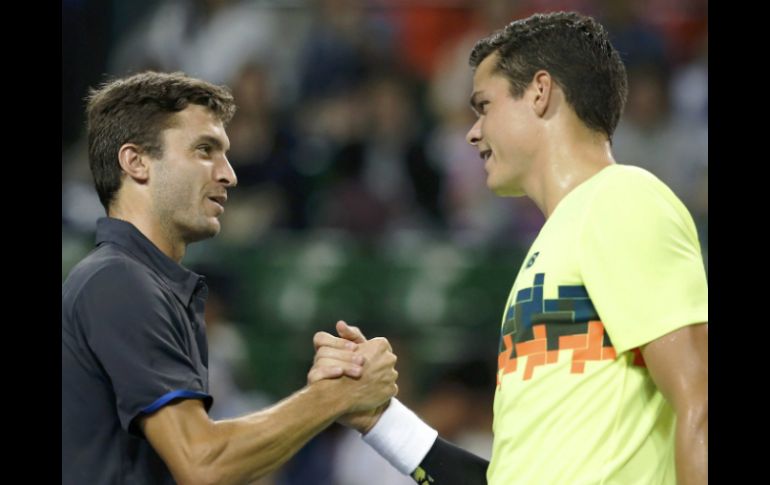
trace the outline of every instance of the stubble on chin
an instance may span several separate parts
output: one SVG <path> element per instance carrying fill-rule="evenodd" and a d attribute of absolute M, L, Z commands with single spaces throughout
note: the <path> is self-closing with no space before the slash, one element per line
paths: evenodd
<path fill-rule="evenodd" d="M 181 232 L 183 240 L 188 244 L 212 238 L 219 234 L 221 230 L 221 224 L 218 219 L 215 222 L 203 217 L 195 224 L 191 224 L 183 225 Z"/>

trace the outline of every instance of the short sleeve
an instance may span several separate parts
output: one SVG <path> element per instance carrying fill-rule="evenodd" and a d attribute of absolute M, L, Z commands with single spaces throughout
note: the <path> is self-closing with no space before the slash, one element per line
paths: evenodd
<path fill-rule="evenodd" d="M 581 273 L 587 290 L 618 354 L 645 344 L 679 328 L 708 320 L 708 294 L 705 270 L 694 223 L 685 206 L 663 183 L 646 171 L 635 170 L 602 180 L 591 200 L 580 231 L 578 252 Z"/>
<path fill-rule="evenodd" d="M 174 303 L 172 294 L 136 263 L 120 262 L 102 269 L 89 280 L 76 303 L 76 311 L 85 332 L 88 345 L 109 378 L 116 397 L 116 410 L 123 429 L 138 434 L 130 425 L 137 416 L 153 412 L 176 398 L 202 398 L 207 409 L 211 406 L 212 398 L 207 394 L 205 368 L 195 362 L 191 348 L 196 345 L 195 338 L 184 315 L 180 314 L 181 306 Z"/>

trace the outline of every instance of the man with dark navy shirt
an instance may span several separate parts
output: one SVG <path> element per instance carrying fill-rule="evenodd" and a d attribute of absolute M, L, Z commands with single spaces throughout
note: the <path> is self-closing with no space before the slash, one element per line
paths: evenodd
<path fill-rule="evenodd" d="M 271 408 L 236 419 L 213 421 L 206 415 L 213 402 L 208 392 L 207 346 L 203 316 L 207 290 L 205 279 L 180 265 L 188 244 L 217 235 L 229 188 L 235 187 L 237 178 L 226 156 L 230 144 L 224 128 L 236 110 L 229 90 L 183 75 L 148 72 L 107 83 L 91 93 L 88 102 L 88 135 L 89 161 L 98 194 L 108 216 L 98 221 L 96 248 L 72 270 L 62 288 L 62 484 L 126 483 L 249 483 L 277 468 L 317 433 L 346 413 L 372 410 L 384 404 L 397 392 L 394 354 L 385 338 L 347 347 L 357 351 L 353 367 L 312 369 L 307 386 Z"/>

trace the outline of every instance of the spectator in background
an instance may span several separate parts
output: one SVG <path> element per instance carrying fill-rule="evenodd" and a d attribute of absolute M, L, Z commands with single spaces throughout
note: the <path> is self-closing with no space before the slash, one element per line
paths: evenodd
<path fill-rule="evenodd" d="M 228 223 L 223 232 L 223 238 L 233 242 L 251 242 L 273 229 L 286 229 L 301 230 L 307 227 L 307 206 L 308 180 L 297 168 L 297 140 L 292 120 L 281 111 L 274 94 L 272 71 L 260 63 L 250 62 L 243 66 L 233 82 L 233 93 L 239 101 L 239 108 L 228 128 L 231 144 L 230 160 L 238 174 L 240 193 L 233 201 L 231 209 L 225 217 Z"/>
<path fill-rule="evenodd" d="M 669 72 L 654 63 L 630 67 L 628 71 L 629 85 L 629 96 L 625 114 L 617 129 L 613 147 L 618 157 L 648 169 L 672 188 L 695 215 L 699 217 L 703 209 L 700 198 L 702 188 L 708 177 L 708 125 L 701 123 L 695 123 L 677 116 L 672 110 Z"/>
<path fill-rule="evenodd" d="M 231 82 L 244 64 L 252 60 L 264 60 L 272 58 L 273 40 L 277 36 L 278 18 L 272 9 L 266 8 L 251 0 L 167 0 L 161 3 L 144 18 L 140 18 L 136 25 L 116 47 L 111 57 L 110 72 L 124 74 L 150 69 L 165 71 L 179 70 L 217 84 Z"/>
<path fill-rule="evenodd" d="M 448 42 L 437 53 L 436 65 L 428 86 L 428 100 L 434 122 L 429 129 L 426 141 L 426 150 L 441 175 L 443 181 L 439 197 L 439 201 L 451 238 L 462 244 L 487 245 L 491 243 L 515 244 L 526 245 L 542 226 L 543 218 L 536 206 L 526 199 L 503 199 L 495 196 L 487 188 L 483 169 L 475 163 L 478 153 L 466 141 L 467 126 L 473 122 L 473 113 L 468 110 L 466 97 L 472 86 L 472 76 L 467 67 L 467 55 L 479 37 L 504 25 L 506 20 L 520 15 L 523 7 L 520 3 L 503 0 L 483 0 L 478 7 L 467 13 L 471 20 L 469 27 L 457 40 Z"/>
<path fill-rule="evenodd" d="M 363 87 L 358 108 L 364 115 L 364 125 L 356 137 L 338 149 L 332 163 L 336 176 L 327 186 L 329 196 L 320 221 L 320 225 L 341 228 L 366 238 L 376 238 L 400 229 L 434 229 L 441 219 L 438 195 L 441 189 L 441 178 L 424 151 L 423 127 L 415 107 L 416 99 L 412 89 L 403 76 L 391 75 L 372 75 Z"/>

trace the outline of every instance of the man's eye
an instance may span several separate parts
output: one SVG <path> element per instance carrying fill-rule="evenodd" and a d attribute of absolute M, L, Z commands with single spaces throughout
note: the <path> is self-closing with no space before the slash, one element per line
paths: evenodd
<path fill-rule="evenodd" d="M 211 147 L 207 145 L 202 145 L 198 147 L 197 146 L 197 150 L 202 153 L 206 155 L 209 155 L 211 151 Z"/>

